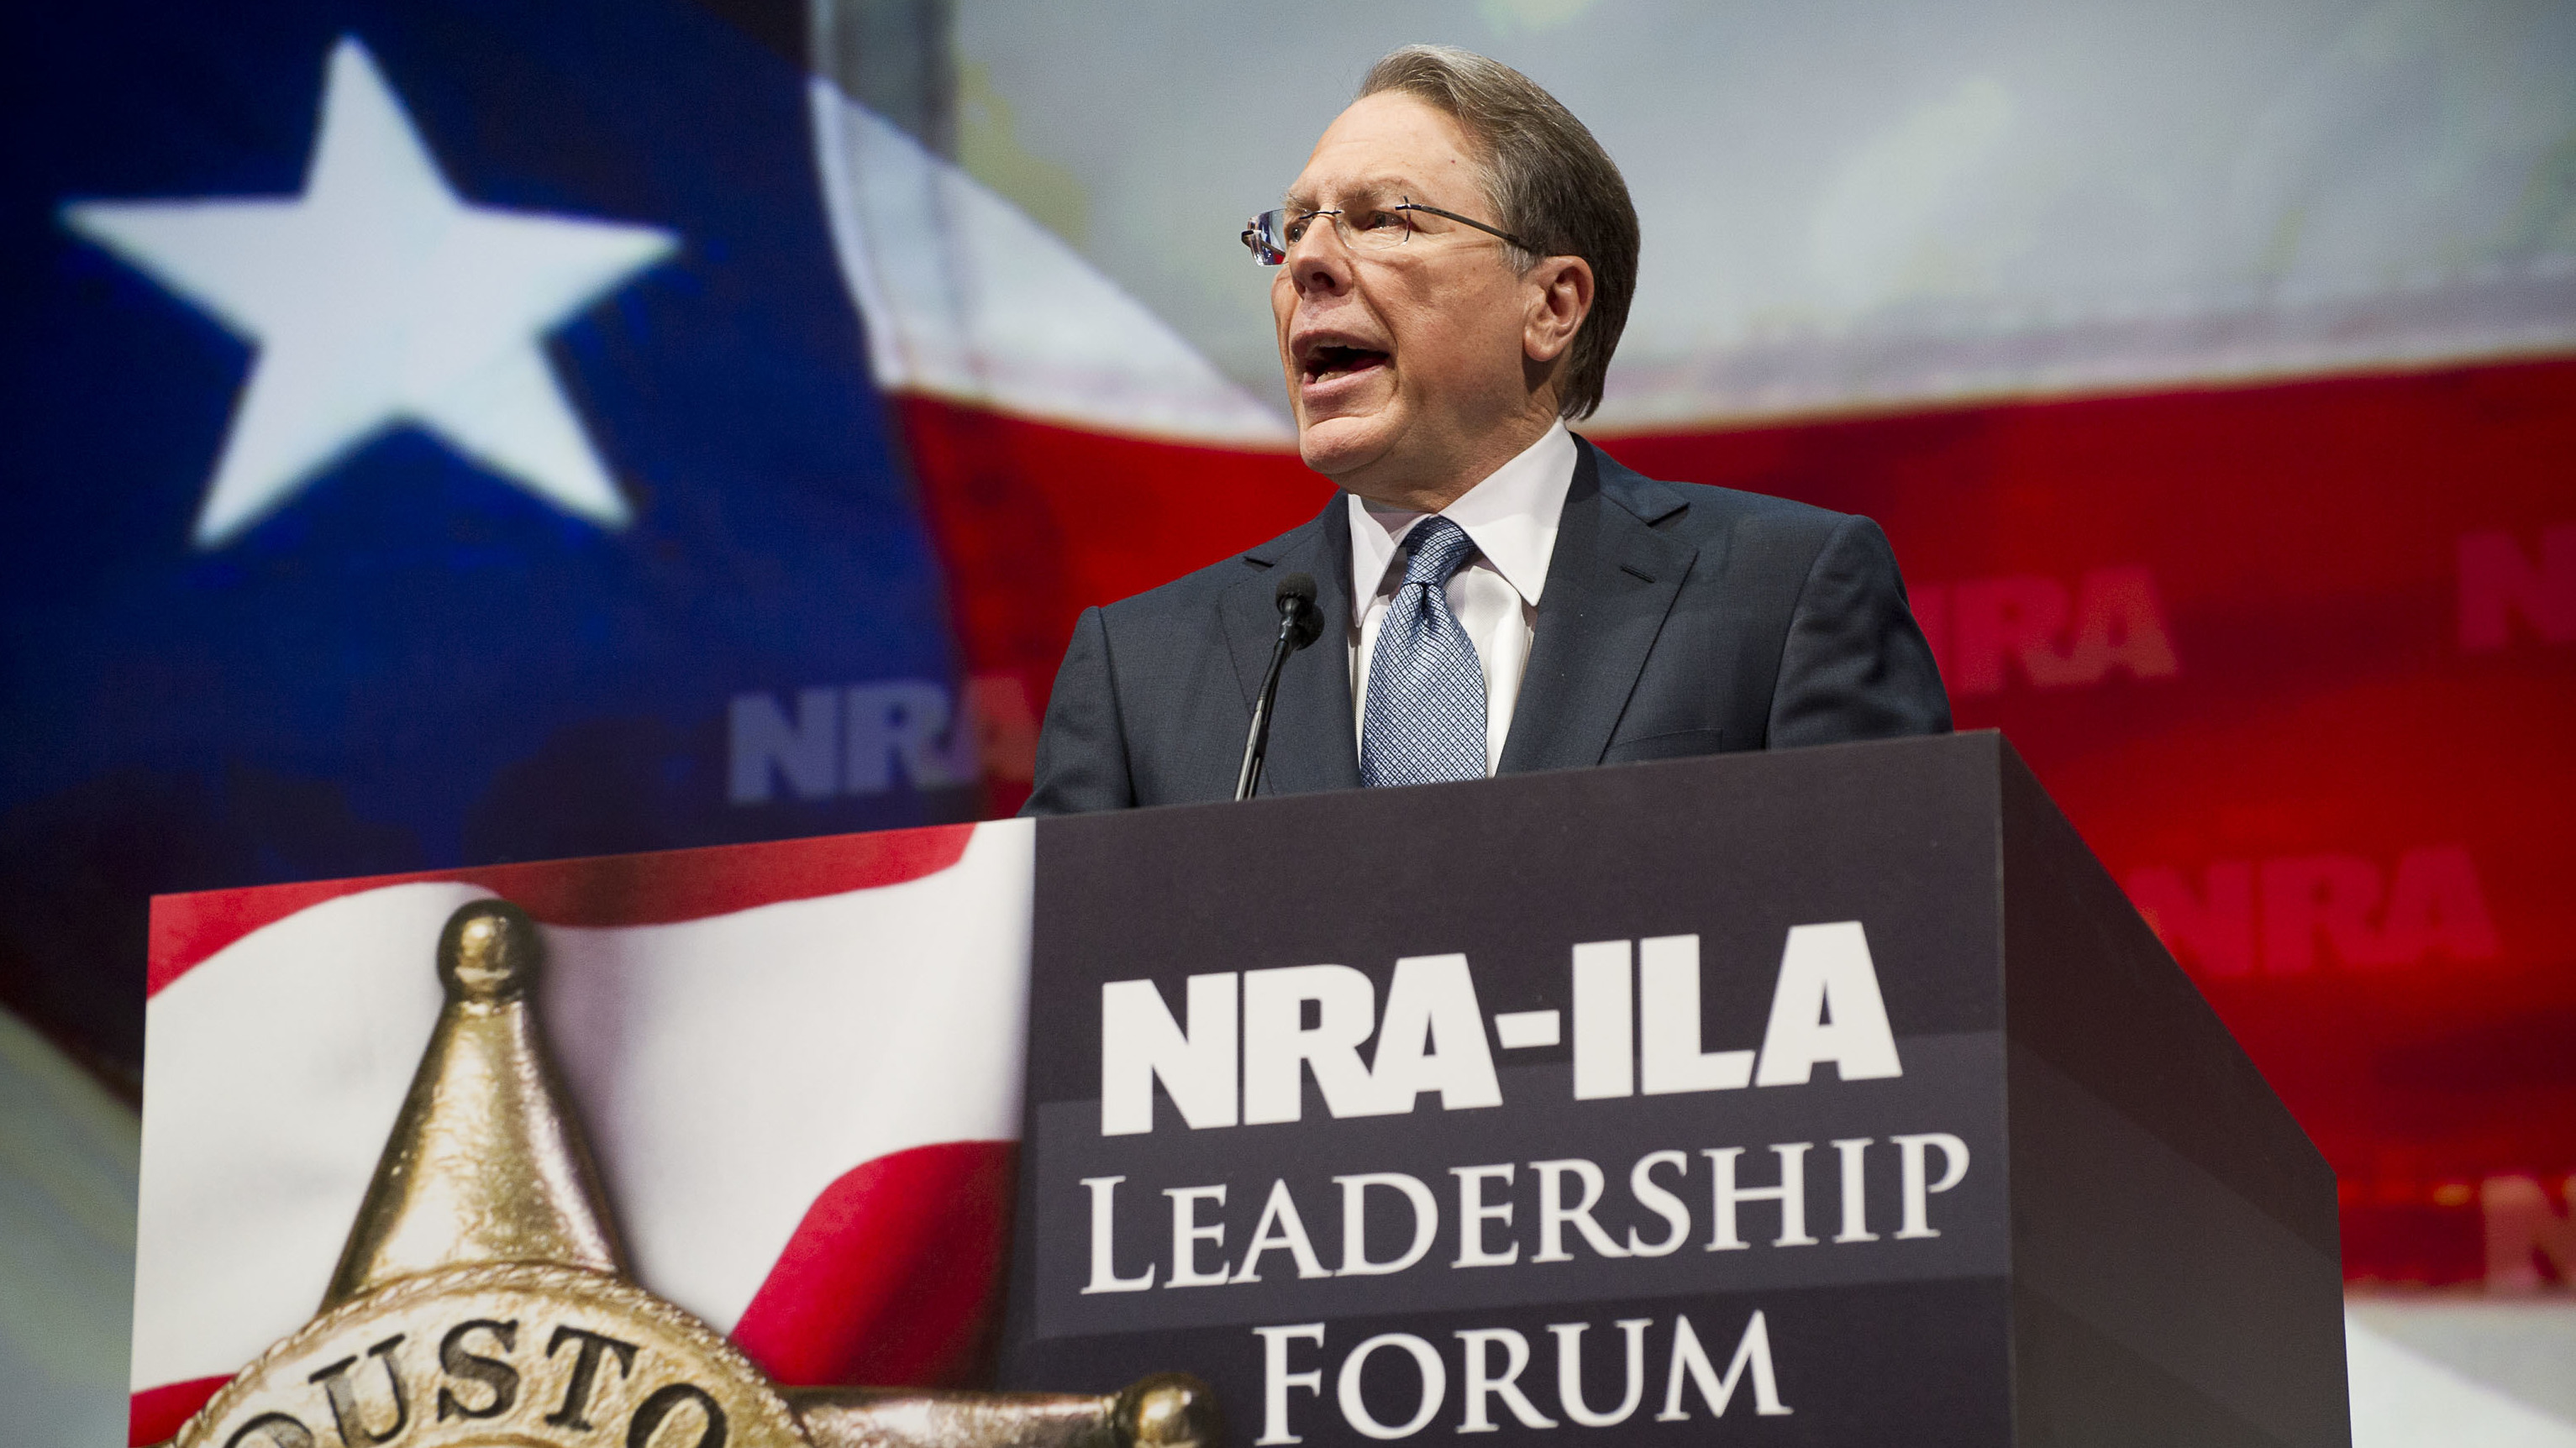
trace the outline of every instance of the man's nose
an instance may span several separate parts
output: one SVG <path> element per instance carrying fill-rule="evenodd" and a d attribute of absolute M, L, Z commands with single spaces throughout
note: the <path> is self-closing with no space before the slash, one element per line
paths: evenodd
<path fill-rule="evenodd" d="M 1349 283 L 1350 259 L 1336 227 L 1326 218 L 1317 218 L 1289 248 L 1283 264 L 1300 292 L 1341 290 Z"/>

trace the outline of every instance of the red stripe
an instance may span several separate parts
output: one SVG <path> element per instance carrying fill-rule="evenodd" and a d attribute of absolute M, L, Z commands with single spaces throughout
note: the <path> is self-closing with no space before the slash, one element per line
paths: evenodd
<path fill-rule="evenodd" d="M 226 1377 L 218 1376 L 180 1382 L 133 1392 L 130 1397 L 129 1442 L 134 1448 L 166 1442 L 230 1380 Z"/>
<path fill-rule="evenodd" d="M 960 645 L 973 674 L 1016 677 L 1032 704 L 1042 709 L 1079 611 L 1151 588 L 1291 529 L 1317 514 L 1334 485 L 1305 467 L 1295 449 L 1245 450 L 1103 435 L 1006 416 L 914 395 L 898 401 L 925 516 L 953 585 L 949 591 Z M 987 797 L 995 814 L 1017 809 L 1026 787 L 995 781 Z"/>
<path fill-rule="evenodd" d="M 779 1382 L 793 1385 L 972 1386 L 989 1376 L 1015 1179 L 1016 1143 L 976 1140 L 921 1147 L 865 1162 L 839 1178 L 817 1198 L 737 1325 L 733 1340 Z"/>
<path fill-rule="evenodd" d="M 147 991 L 155 993 L 227 945 L 266 925 L 328 900 L 396 884 L 436 881 L 467 882 L 496 892 L 547 924 L 594 927 L 662 924 L 735 912 L 756 906 L 890 885 L 935 874 L 959 862 L 974 826 L 950 825 L 884 832 L 290 884 L 154 897 L 150 925 Z"/>

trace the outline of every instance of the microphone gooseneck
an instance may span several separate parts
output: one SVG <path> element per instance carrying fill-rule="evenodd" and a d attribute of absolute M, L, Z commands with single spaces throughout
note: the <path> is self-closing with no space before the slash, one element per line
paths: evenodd
<path fill-rule="evenodd" d="M 1281 579 L 1274 595 L 1279 614 L 1279 627 L 1263 682 L 1256 699 L 1235 795 L 1237 802 L 1251 797 L 1260 784 L 1275 698 L 1282 668 L 1288 656 L 1314 642 L 1322 630 L 1322 614 L 1316 603 L 1317 587 L 1311 574 L 1292 573 Z"/>

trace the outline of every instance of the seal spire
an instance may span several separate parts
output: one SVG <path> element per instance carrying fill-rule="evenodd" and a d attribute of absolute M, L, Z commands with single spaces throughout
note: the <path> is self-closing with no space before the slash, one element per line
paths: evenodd
<path fill-rule="evenodd" d="M 504 901 L 485 899 L 453 913 L 439 939 L 436 964 L 446 1001 L 321 1305 L 327 1310 L 396 1279 L 445 1267 L 488 1262 L 545 1262 L 622 1275 L 627 1271 L 590 1152 L 537 1025 L 531 999 L 544 965 L 544 938 L 524 911 Z"/>

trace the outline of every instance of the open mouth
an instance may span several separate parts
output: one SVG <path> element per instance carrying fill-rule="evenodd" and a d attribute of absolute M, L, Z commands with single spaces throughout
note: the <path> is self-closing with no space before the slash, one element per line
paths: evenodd
<path fill-rule="evenodd" d="M 1324 382 L 1366 371 L 1386 364 L 1389 360 L 1388 354 L 1382 351 L 1338 344 L 1325 344 L 1314 348 L 1306 357 L 1303 370 L 1304 381 L 1311 384 Z"/>

